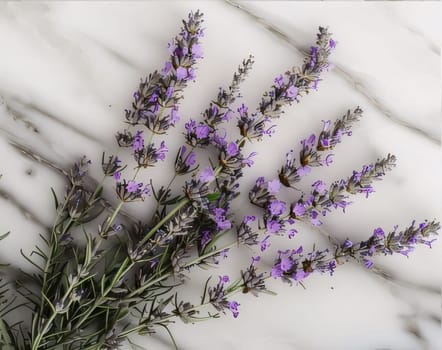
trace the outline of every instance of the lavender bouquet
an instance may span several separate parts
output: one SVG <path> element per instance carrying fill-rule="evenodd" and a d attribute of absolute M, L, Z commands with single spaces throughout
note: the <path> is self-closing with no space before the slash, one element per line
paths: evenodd
<path fill-rule="evenodd" d="M 168 46 L 170 56 L 162 68 L 141 81 L 133 96 L 132 106 L 125 111 L 125 127 L 115 134 L 119 148 L 118 154 L 103 153 L 101 159 L 103 178 L 97 183 L 88 174 L 89 160 L 85 157 L 75 164 L 67 175 L 66 192 L 62 195 L 54 193 L 55 217 L 51 232 L 40 236 L 42 243 L 29 254 L 23 252 L 23 256 L 35 269 L 35 274 L 15 270 L 15 282 L 8 277 L 9 266 L 3 266 L 0 290 L 0 349 L 118 349 L 125 343 L 132 343 L 132 334 L 150 335 L 162 329 L 169 333 L 174 347 L 178 347 L 169 329 L 170 324 L 180 319 L 188 324 L 226 314 L 238 317 L 241 307 L 235 297 L 238 292 L 257 296 L 261 293 L 273 293 L 266 286 L 267 279 L 277 279 L 295 286 L 304 286 L 312 274 L 333 275 L 336 268 L 350 260 L 358 261 L 368 269 L 374 269 L 373 256 L 399 254 L 407 256 L 419 245 L 431 246 L 440 228 L 437 221 L 410 222 L 409 227 L 373 228 L 362 241 L 330 239 L 334 249 L 322 249 L 295 244 L 301 222 L 319 228 L 327 214 L 335 210 L 345 210 L 357 193 L 369 197 L 374 190 L 374 184 L 395 167 L 396 157 L 390 154 L 358 168 L 346 177 L 327 184 L 321 180 L 314 181 L 307 192 L 300 191 L 296 185 L 315 168 L 333 166 L 333 148 L 352 134 L 352 127 L 364 116 L 361 107 L 352 107 L 335 121 L 324 120 L 319 132 L 306 136 L 297 148 L 288 150 L 285 160 L 272 179 L 257 177 L 253 188 L 241 189 L 241 179 L 254 165 L 255 152 L 245 153 L 246 145 L 265 140 L 276 133 L 276 121 L 288 106 L 300 102 L 303 96 L 317 89 L 323 75 L 330 67 L 329 58 L 337 44 L 328 29 L 319 27 L 316 43 L 309 51 L 300 67 L 293 67 L 277 77 L 256 108 L 248 108 L 240 93 L 240 86 L 253 66 L 253 56 L 244 59 L 228 87 L 220 89 L 198 120 L 190 119 L 184 125 L 182 147 L 171 151 L 162 137 L 180 124 L 180 104 L 186 87 L 196 76 L 196 63 L 204 56 L 200 38 L 204 36 L 202 12 L 189 13 L 180 32 Z M 250 264 L 239 267 L 237 276 L 216 273 L 201 286 L 201 295 L 190 301 L 180 297 L 191 270 L 197 268 L 214 269 L 229 257 L 230 250 L 238 246 L 249 246 Z M 149 169 L 160 165 L 171 152 L 175 158 L 174 168 L 165 170 L 165 183 L 157 184 L 150 180 Z M 123 210 L 129 202 L 155 201 L 155 209 L 137 219 Z M 231 211 L 234 200 L 245 193 L 255 209 L 240 219 Z M 271 267 L 264 266 L 262 259 L 277 236 L 287 239 L 286 249 L 277 251 Z M 237 126 L 237 134 L 226 133 L 224 126 L 229 123 Z M 114 199 L 104 194 L 107 187 L 115 188 Z M 182 183 L 182 191 L 173 190 L 175 183 Z"/>

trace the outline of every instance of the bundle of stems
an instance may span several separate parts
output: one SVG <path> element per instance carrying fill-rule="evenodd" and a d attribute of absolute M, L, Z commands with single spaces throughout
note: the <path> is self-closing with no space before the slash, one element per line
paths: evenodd
<path fill-rule="evenodd" d="M 302 96 L 316 89 L 323 73 L 329 69 L 329 57 L 336 45 L 327 28 L 319 28 L 316 45 L 312 46 L 302 65 L 277 76 L 253 113 L 241 100 L 240 86 L 253 66 L 253 56 L 244 60 L 227 88 L 222 88 L 204 111 L 200 121 L 190 120 L 185 123 L 183 145 L 177 149 L 172 178 L 159 188 L 151 180 L 143 183 L 138 180 L 166 158 L 169 149 L 162 137 L 178 125 L 183 90 L 196 74 L 195 64 L 204 56 L 200 39 L 204 36 L 202 15 L 199 11 L 189 14 L 180 32 L 168 46 L 170 55 L 162 70 L 154 72 L 140 82 L 131 106 L 125 113 L 125 129 L 116 133 L 116 140 L 120 148 L 119 155 L 102 155 L 103 179 L 91 187 L 88 172 L 90 161 L 83 158 L 70 170 L 66 192 L 61 200 L 53 191 L 56 213 L 51 232 L 41 236 L 42 246 L 23 256 L 35 269 L 34 273 L 20 272 L 16 285 L 8 281 L 0 286 L 0 343 L 2 349 L 33 350 L 46 349 L 117 349 L 131 340 L 132 334 L 151 334 L 162 328 L 168 332 L 176 345 L 168 326 L 178 318 L 190 323 L 219 316 L 230 311 L 235 319 L 239 314 L 239 303 L 233 299 L 234 293 L 271 293 L 266 287 L 265 281 L 272 277 L 299 286 L 313 272 L 333 274 L 338 264 L 355 259 L 371 269 L 374 264 L 371 257 L 377 254 L 409 254 L 417 244 L 430 245 L 440 226 L 437 221 L 413 223 L 405 229 L 387 232 L 377 227 L 366 241 L 353 242 L 349 239 L 334 245 L 334 249 L 304 251 L 303 246 L 278 252 L 271 270 L 261 270 L 259 261 L 275 236 L 287 236 L 290 240 L 296 235 L 298 222 L 319 226 L 326 214 L 335 209 L 344 209 L 352 203 L 347 198 L 362 193 L 367 196 L 374 191 L 373 184 L 394 167 L 396 158 L 388 155 L 329 185 L 319 180 L 312 184 L 311 193 L 301 193 L 294 185 L 310 173 L 312 167 L 330 166 L 333 161 L 332 149 L 345 137 L 352 134 L 351 128 L 364 115 L 360 107 L 349 110 L 335 122 L 325 121 L 321 131 L 302 140 L 298 163 L 290 150 L 276 178 L 268 181 L 260 176 L 248 194 L 249 201 L 259 208 L 262 216 L 248 215 L 236 221 L 231 209 L 233 201 L 241 197 L 239 180 L 248 168 L 253 166 L 256 153 L 244 154 L 245 144 L 263 140 L 276 132 L 275 120 L 283 114 L 285 107 L 301 101 Z M 201 297 L 198 303 L 183 300 L 178 290 L 195 267 L 214 268 L 229 255 L 230 249 L 242 245 L 257 247 L 249 265 L 241 269 L 236 280 L 224 275 L 208 279 L 201 289 Z M 154 199 L 155 207 L 146 219 L 134 222 L 119 215 L 127 203 Z M 102 194 L 108 182 L 115 188 L 116 202 L 111 212 L 103 202 L 113 201 Z M 196 153 L 208 154 L 209 149 L 215 156 L 206 167 L 198 163 Z M 238 135 L 226 134 L 222 125 L 234 121 L 238 129 Z M 289 204 L 278 197 L 284 189 L 293 198 Z M 174 193 L 174 184 L 181 179 L 185 182 L 182 191 Z M 231 243 L 219 244 L 229 236 Z M 18 316 L 19 322 L 8 321 Z"/>

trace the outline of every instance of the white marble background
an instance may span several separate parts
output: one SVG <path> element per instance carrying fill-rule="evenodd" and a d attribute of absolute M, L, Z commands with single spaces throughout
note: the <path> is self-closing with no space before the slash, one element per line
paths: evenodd
<path fill-rule="evenodd" d="M 205 58 L 198 66 L 197 81 L 188 88 L 182 107 L 184 117 L 197 116 L 215 95 L 219 85 L 226 85 L 240 61 L 251 52 L 255 57 L 255 68 L 243 88 L 244 99 L 251 106 L 256 105 L 262 93 L 272 82 L 274 77 L 294 64 L 301 64 L 301 53 L 313 43 L 318 25 L 329 26 L 339 44 L 332 59 L 336 69 L 325 75 L 318 91 L 304 98 L 300 104 L 292 107 L 278 123 L 277 135 L 265 143 L 252 145 L 259 154 L 255 169 L 244 182 L 244 195 L 258 172 L 272 178 L 288 149 L 299 144 L 300 139 L 321 129 L 321 119 L 333 119 L 359 104 L 366 114 L 354 131 L 354 135 L 336 148 L 334 166 L 313 173 L 312 182 L 321 176 L 327 180 L 337 179 L 389 152 L 398 156 L 398 167 L 376 186 L 376 192 L 367 200 L 359 197 L 345 215 L 338 211 L 326 218 L 322 234 L 305 226 L 297 241 L 307 247 L 316 242 L 325 247 L 328 243 L 324 233 L 339 239 L 364 239 L 377 227 L 392 228 L 396 223 L 405 228 L 413 219 L 441 219 L 441 100 L 440 50 L 441 42 L 440 6 L 439 2 L 186 2 L 165 2 L 58 2 L 0 3 L 0 174 L 0 232 L 11 231 L 11 236 L 0 245 L 0 259 L 24 267 L 19 255 L 19 248 L 29 251 L 37 239 L 37 235 L 51 225 L 54 216 L 50 185 L 62 193 L 64 180 L 57 168 L 66 169 L 84 154 L 94 161 L 94 175 L 99 176 L 98 166 L 102 150 L 116 148 L 113 133 L 122 127 L 123 111 L 129 104 L 140 77 L 162 66 L 167 56 L 166 44 L 174 36 L 187 12 L 199 8 L 205 13 L 206 36 L 203 40 Z M 441 245 L 438 241 L 432 249 L 421 247 L 408 259 L 402 256 L 381 257 L 376 260 L 379 270 L 369 271 L 353 262 L 340 267 L 333 278 L 318 275 L 310 277 L 304 289 L 271 282 L 271 288 L 279 295 L 256 298 L 246 295 L 239 296 L 241 315 L 236 321 L 229 315 L 197 325 L 185 325 L 179 322 L 171 328 L 181 349 L 192 350 L 250 349 L 307 350 L 433 350 L 442 349 L 441 328 Z M 230 263 L 223 264 L 214 275 L 229 272 L 233 275 L 249 260 L 250 251 L 235 250 Z M 172 344 L 161 330 L 157 335 L 147 339 L 138 338 L 137 342 L 149 349 L 170 349 Z M 190 283 L 182 292 L 197 301 L 199 296 L 198 283 Z M 180 130 L 175 130 L 175 137 L 168 145 L 181 145 Z M 149 203 L 142 208 L 127 208 L 141 216 Z M 168 166 L 155 170 L 153 176 L 163 176 Z M 193 277 L 201 281 L 207 272 L 195 271 Z M 293 242 L 277 241 L 272 248 L 287 246 Z"/>

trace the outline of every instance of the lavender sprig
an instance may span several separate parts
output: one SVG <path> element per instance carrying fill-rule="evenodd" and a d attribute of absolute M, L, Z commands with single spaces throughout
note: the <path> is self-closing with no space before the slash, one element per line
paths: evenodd
<path fill-rule="evenodd" d="M 319 32 L 317 36 L 316 46 L 312 46 L 309 54 L 301 68 L 295 67 L 274 79 L 274 84 L 269 91 L 265 92 L 259 105 L 258 113 L 248 113 L 248 108 L 244 105 L 238 110 L 240 115 L 238 122 L 238 126 L 242 137 L 252 140 L 261 140 L 264 135 L 272 135 L 274 131 L 274 125 L 269 125 L 272 119 L 279 118 L 283 112 L 283 108 L 287 105 L 291 105 L 294 102 L 299 102 L 300 97 L 304 94 L 308 94 L 312 89 L 316 90 L 322 72 L 331 67 L 328 59 L 332 50 L 336 47 L 336 43 L 332 38 L 327 28 L 319 27 Z"/>
<path fill-rule="evenodd" d="M 294 184 L 300 181 L 302 177 L 310 173 L 312 167 L 316 167 L 325 165 L 328 166 L 333 162 L 333 154 L 329 153 L 324 154 L 325 152 L 333 149 L 336 145 L 342 141 L 342 137 L 346 135 L 350 136 L 352 134 L 351 129 L 354 123 L 358 121 L 362 115 L 363 111 L 358 106 L 352 113 L 349 109 L 342 118 L 336 120 L 332 128 L 330 128 L 331 124 L 329 120 L 323 121 L 324 127 L 317 138 L 315 134 L 311 134 L 308 138 L 301 140 L 302 147 L 299 156 L 299 165 L 296 165 L 293 150 L 289 151 L 286 156 L 286 162 L 281 168 L 278 174 L 281 184 L 287 187 L 293 187 Z"/>
<path fill-rule="evenodd" d="M 396 156 L 388 154 L 385 158 L 378 160 L 374 163 L 363 166 L 361 171 L 354 171 L 352 176 L 346 179 L 339 180 L 332 183 L 328 189 L 325 183 L 320 180 L 316 181 L 312 186 L 312 190 L 307 199 L 302 197 L 297 201 L 291 204 L 290 214 L 293 219 L 309 219 L 313 225 L 318 226 L 323 223 L 318 219 L 320 215 L 324 216 L 333 209 L 342 208 L 345 213 L 345 209 L 351 202 L 347 200 L 350 194 L 364 193 L 366 197 L 375 190 L 372 185 L 374 181 L 379 180 L 389 171 L 395 166 Z"/>
<path fill-rule="evenodd" d="M 367 240 L 355 243 L 347 239 L 340 245 L 335 247 L 334 253 L 330 254 L 330 249 L 320 250 L 313 250 L 304 256 L 302 246 L 297 249 L 293 250 L 280 251 L 271 272 L 272 277 L 280 278 L 284 281 L 290 282 L 293 281 L 300 282 L 314 272 L 327 273 L 333 274 L 336 267 L 351 258 L 355 259 L 362 262 L 366 268 L 371 268 L 375 265 L 371 259 L 373 256 L 382 254 L 387 255 L 398 253 L 407 256 L 411 252 L 419 245 L 425 245 L 431 248 L 431 244 L 435 239 L 440 229 L 440 224 L 435 221 L 421 223 L 416 226 L 414 220 L 411 225 L 404 230 L 398 232 L 397 225 L 392 232 L 385 234 L 383 229 L 379 228 L 375 229 L 371 237 Z"/>
<path fill-rule="evenodd" d="M 197 11 L 194 13 L 190 13 L 187 21 L 183 21 L 183 26 L 180 33 L 169 45 L 170 57 L 161 72 L 155 71 L 146 79 L 140 83 L 139 88 L 134 94 L 134 100 L 131 110 L 126 110 L 126 120 L 129 125 L 144 125 L 154 133 L 160 134 L 164 133 L 179 120 L 178 111 L 178 104 L 180 99 L 182 99 L 182 91 L 187 85 L 187 81 L 195 79 L 195 71 L 194 66 L 198 59 L 203 57 L 202 47 L 198 40 L 205 35 L 201 26 L 203 21 L 201 12 Z M 118 134 L 117 139 L 122 140 L 130 138 L 130 134 Z M 166 109 L 168 112 L 164 116 Z"/>

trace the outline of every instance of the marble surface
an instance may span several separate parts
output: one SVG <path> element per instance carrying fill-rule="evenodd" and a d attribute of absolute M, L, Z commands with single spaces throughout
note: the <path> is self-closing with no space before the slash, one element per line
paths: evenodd
<path fill-rule="evenodd" d="M 369 199 L 358 198 L 345 214 L 336 211 L 325 219 L 320 231 L 303 226 L 297 243 L 327 247 L 329 235 L 337 239 L 364 239 L 378 226 L 388 229 L 397 224 L 404 228 L 414 219 L 441 219 L 441 94 L 440 53 L 441 39 L 440 4 L 436 2 L 181 2 L 57 2 L 0 3 L 0 174 L 0 232 L 11 231 L 11 236 L 0 245 L 1 260 L 23 267 L 18 249 L 30 250 L 37 241 L 37 235 L 51 225 L 54 215 L 50 187 L 61 193 L 64 185 L 63 171 L 85 154 L 94 162 L 92 175 L 98 178 L 102 150 L 116 150 L 113 133 L 122 127 L 123 115 L 140 78 L 161 67 L 167 56 L 166 45 L 179 29 L 180 21 L 190 10 L 201 9 L 205 14 L 206 35 L 203 39 L 205 58 L 198 65 L 197 80 L 187 89 L 181 115 L 197 117 L 217 91 L 218 86 L 228 84 L 232 73 L 243 58 L 252 52 L 256 62 L 253 72 L 243 86 L 244 99 L 251 106 L 256 105 L 261 95 L 277 75 L 293 65 L 301 64 L 302 54 L 312 44 L 318 25 L 329 26 L 339 44 L 332 58 L 335 68 L 325 75 L 317 91 L 304 98 L 301 103 L 288 109 L 279 122 L 276 136 L 252 147 L 258 154 L 255 168 L 242 183 L 244 195 L 258 173 L 271 178 L 280 165 L 287 150 L 298 145 L 300 139 L 321 129 L 321 120 L 339 118 L 347 109 L 360 105 L 366 113 L 351 137 L 336 148 L 334 166 L 312 173 L 312 182 L 320 176 L 328 181 L 347 176 L 353 170 L 390 152 L 398 156 L 398 165 L 383 181 L 376 184 L 376 191 Z M 377 269 L 367 270 L 355 262 L 340 266 L 333 277 L 317 275 L 308 279 L 305 289 L 271 281 L 269 287 L 279 295 L 256 297 L 239 295 L 241 315 L 237 320 L 229 316 L 194 325 L 176 324 L 171 327 L 180 349 L 197 350 L 210 349 L 347 350 L 442 350 L 441 327 L 441 241 L 431 248 L 421 247 L 408 259 L 402 256 L 376 258 Z M 252 254 L 246 248 L 232 251 L 232 260 L 208 273 L 237 275 Z M 161 330 L 150 338 L 137 338 L 135 342 L 149 349 L 172 349 L 168 335 Z M 181 292 L 196 302 L 199 298 L 201 282 L 208 271 L 193 271 L 193 280 Z M 169 141 L 172 150 L 184 141 L 179 127 Z M 155 169 L 150 176 L 157 179 L 170 171 L 170 158 L 163 169 Z M 126 209 L 141 217 L 150 204 Z M 275 240 L 273 248 L 282 248 L 295 243 Z M 307 190 L 310 180 L 299 185 Z M 264 264 L 272 262 L 270 255 Z"/>

